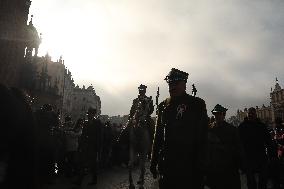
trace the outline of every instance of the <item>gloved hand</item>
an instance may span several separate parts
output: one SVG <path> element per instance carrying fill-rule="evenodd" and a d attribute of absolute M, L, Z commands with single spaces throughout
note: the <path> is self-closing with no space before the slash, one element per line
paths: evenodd
<path fill-rule="evenodd" d="M 157 173 L 158 175 L 156 165 L 152 165 L 152 163 L 150 167 L 150 171 L 152 174 L 154 179 L 158 178 L 157 177 Z"/>

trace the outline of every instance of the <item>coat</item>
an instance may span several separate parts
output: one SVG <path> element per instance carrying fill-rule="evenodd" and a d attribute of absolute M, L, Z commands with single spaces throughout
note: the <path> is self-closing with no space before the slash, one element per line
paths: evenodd
<path fill-rule="evenodd" d="M 200 98 L 191 96 L 185 93 L 183 96 L 174 99 L 168 98 L 158 105 L 158 111 L 157 120 L 155 128 L 155 133 L 152 152 L 151 165 L 154 166 L 158 164 L 159 171 L 162 176 L 164 185 L 168 188 L 182 188 L 182 186 L 189 186 L 186 188 L 200 188 L 202 183 L 202 167 L 204 167 L 206 152 L 207 138 L 208 120 L 205 101 Z"/>

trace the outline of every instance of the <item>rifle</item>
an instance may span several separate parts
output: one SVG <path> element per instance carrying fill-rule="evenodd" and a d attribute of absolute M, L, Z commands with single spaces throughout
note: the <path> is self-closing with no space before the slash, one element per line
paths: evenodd
<path fill-rule="evenodd" d="M 158 112 L 158 100 L 160 95 L 159 90 L 159 86 L 157 90 L 156 101 L 156 116 Z"/>

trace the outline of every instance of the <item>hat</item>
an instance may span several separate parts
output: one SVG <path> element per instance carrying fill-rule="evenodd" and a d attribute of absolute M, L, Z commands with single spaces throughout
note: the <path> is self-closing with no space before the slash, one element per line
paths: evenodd
<path fill-rule="evenodd" d="M 147 86 L 142 84 L 139 84 L 141 85 L 137 88 L 140 90 L 146 90 Z"/>
<path fill-rule="evenodd" d="M 90 106 L 87 112 L 87 114 L 94 113 L 92 114 L 96 114 L 97 110 L 95 108 L 91 107 Z"/>
<path fill-rule="evenodd" d="M 211 112 L 212 112 L 212 114 L 219 112 L 226 112 L 228 109 L 224 107 L 219 104 L 217 104 Z"/>
<path fill-rule="evenodd" d="M 168 75 L 165 78 L 166 82 L 169 83 L 173 82 L 174 81 L 183 81 L 187 82 L 188 77 L 188 73 L 182 71 L 175 68 L 172 68 Z"/>

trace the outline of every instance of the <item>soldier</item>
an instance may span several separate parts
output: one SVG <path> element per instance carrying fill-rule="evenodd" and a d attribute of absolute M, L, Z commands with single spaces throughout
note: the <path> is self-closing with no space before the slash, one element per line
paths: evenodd
<path fill-rule="evenodd" d="M 277 155 L 275 149 L 274 151 L 272 140 L 268 130 L 267 126 L 263 123 L 257 118 L 256 109 L 252 107 L 248 109 L 248 119 L 242 122 L 239 127 L 238 127 L 242 144 L 243 144 L 247 163 L 246 169 L 247 183 L 248 189 L 254 189 L 258 188 L 265 189 L 267 188 L 267 167 L 269 158 L 273 158 L 275 159 Z M 255 178 L 256 175 L 258 175 L 258 179 Z"/>
<path fill-rule="evenodd" d="M 215 117 L 215 125 L 208 130 L 208 159 L 206 169 L 206 184 L 212 189 L 239 189 L 241 188 L 239 171 L 242 167 L 243 163 L 243 152 L 238 134 L 238 129 L 226 122 L 225 119 L 227 109 L 222 106 L 217 104 L 211 112 Z"/>
<path fill-rule="evenodd" d="M 153 144 L 150 170 L 155 179 L 157 175 L 157 164 L 160 177 L 159 180 L 159 186 L 161 189 L 184 188 L 197 189 L 202 188 L 202 168 L 204 167 L 207 139 L 207 135 L 208 123 L 206 105 L 204 101 L 200 98 L 192 96 L 186 93 L 186 86 L 188 75 L 189 74 L 174 68 L 173 67 L 165 79 L 169 86 L 169 91 L 170 97 L 159 104 L 155 131 L 155 135 Z"/>
<path fill-rule="evenodd" d="M 145 120 L 151 119 L 151 117 L 150 117 L 154 110 L 154 108 L 152 98 L 151 96 L 149 97 L 146 96 L 146 90 L 147 86 L 140 84 L 139 88 L 138 86 L 139 93 L 138 97 L 134 99 L 132 104 L 129 116 L 131 118 L 133 118 L 135 114 L 137 109 L 140 102 L 144 102 L 149 105 L 149 110 L 146 116 Z"/>
<path fill-rule="evenodd" d="M 146 97 L 146 90 L 147 86 L 141 84 L 138 88 L 139 92 L 138 98 L 134 99 L 130 112 L 128 125 L 129 125 L 129 164 L 129 178 L 130 188 L 134 188 L 132 176 L 132 171 L 136 157 L 139 154 L 140 171 L 140 175 L 139 180 L 137 183 L 142 189 L 144 184 L 145 167 L 145 163 L 146 159 L 151 147 L 151 115 L 154 109 L 152 97 Z"/>
<path fill-rule="evenodd" d="M 95 117 L 97 112 L 98 111 L 94 108 L 90 107 L 88 110 L 87 115 L 88 119 L 89 120 L 85 121 L 80 139 L 79 150 L 80 155 L 82 162 L 80 173 L 78 180 L 73 184 L 81 185 L 84 175 L 84 168 L 86 167 L 90 168 L 90 172 L 92 177 L 92 181 L 88 185 L 93 185 L 97 184 L 97 159 L 98 153 L 100 146 L 101 137 L 100 135 L 102 127 L 102 123 L 99 119 Z"/>

